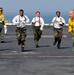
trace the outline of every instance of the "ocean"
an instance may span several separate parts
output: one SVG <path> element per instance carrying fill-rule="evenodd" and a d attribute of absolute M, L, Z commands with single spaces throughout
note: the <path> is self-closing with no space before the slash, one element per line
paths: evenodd
<path fill-rule="evenodd" d="M 50 24 L 52 21 L 53 17 L 55 17 L 55 14 L 41 14 L 41 16 L 44 20 L 45 24 Z M 18 14 L 5 14 L 6 20 L 11 20 L 11 22 L 14 17 L 15 16 Z M 60 15 L 65 19 L 66 23 L 68 23 L 68 19 L 69 17 L 67 13 L 67 15 L 65 14 Z M 36 14 L 30 14 L 32 13 L 28 14 L 26 14 L 29 18 L 31 23 L 32 19 L 35 15 Z"/>

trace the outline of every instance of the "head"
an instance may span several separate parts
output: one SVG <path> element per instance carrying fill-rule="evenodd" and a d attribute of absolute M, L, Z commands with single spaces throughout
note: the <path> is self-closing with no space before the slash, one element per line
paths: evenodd
<path fill-rule="evenodd" d="M 74 19 L 74 10 L 70 10 L 69 13 L 69 17 L 72 19 Z"/>
<path fill-rule="evenodd" d="M 0 14 L 4 13 L 3 12 L 3 8 L 1 6 L 0 8 Z"/>
<path fill-rule="evenodd" d="M 36 17 L 40 17 L 40 12 L 38 10 L 36 13 Z"/>
<path fill-rule="evenodd" d="M 60 17 L 60 13 L 61 15 L 60 11 L 57 11 L 56 14 L 57 17 Z"/>
<path fill-rule="evenodd" d="M 21 9 L 19 11 L 20 16 L 23 16 L 24 15 L 24 11 L 25 10 Z"/>

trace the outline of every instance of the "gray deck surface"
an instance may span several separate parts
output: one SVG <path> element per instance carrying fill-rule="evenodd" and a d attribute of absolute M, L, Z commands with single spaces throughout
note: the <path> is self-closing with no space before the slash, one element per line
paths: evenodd
<path fill-rule="evenodd" d="M 57 47 L 52 45 L 54 40 L 53 35 L 53 28 L 48 26 L 45 26 L 44 28 L 42 37 L 39 42 L 39 46 L 40 46 L 39 48 L 35 48 L 35 45 L 33 39 L 33 34 L 32 27 L 30 26 L 25 27 L 27 28 L 27 35 L 25 48 L 25 52 L 21 52 L 21 50 L 20 46 L 18 46 L 15 34 L 15 31 L 16 27 L 14 26 L 8 26 L 8 31 L 6 35 L 5 34 L 5 39 L 6 43 L 0 43 L 0 75 L 74 75 L 74 52 L 72 50 L 72 42 L 71 38 L 72 36 L 67 31 L 67 27 L 64 27 L 63 32 L 63 36 L 61 45 L 61 49 L 57 49 Z"/>

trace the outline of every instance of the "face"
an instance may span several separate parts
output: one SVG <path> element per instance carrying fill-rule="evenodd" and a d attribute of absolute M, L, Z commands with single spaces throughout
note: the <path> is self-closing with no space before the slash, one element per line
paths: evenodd
<path fill-rule="evenodd" d="M 40 17 L 40 13 L 36 13 L 36 16 L 39 17 Z"/>
<path fill-rule="evenodd" d="M 20 16 L 23 16 L 24 14 L 24 12 L 22 11 L 20 11 Z"/>
<path fill-rule="evenodd" d="M 69 16 L 72 20 L 74 17 L 74 11 L 70 10 L 72 11 L 69 11 Z"/>
<path fill-rule="evenodd" d="M 60 17 L 60 13 L 59 12 L 55 14 L 57 15 L 55 16 Z"/>
<path fill-rule="evenodd" d="M 3 10 L 1 8 L 0 10 L 0 14 L 2 14 Z"/>

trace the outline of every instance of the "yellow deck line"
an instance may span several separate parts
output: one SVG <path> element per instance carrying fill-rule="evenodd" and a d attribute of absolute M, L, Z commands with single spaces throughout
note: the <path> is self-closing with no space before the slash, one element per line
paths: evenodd
<path fill-rule="evenodd" d="M 20 58 L 18 59 L 23 58 L 74 58 L 74 56 L 21 56 L 9 55 L 3 55 L 5 56 L 0 56 L 0 60 L 2 58 L 7 59 L 16 58 Z"/>

